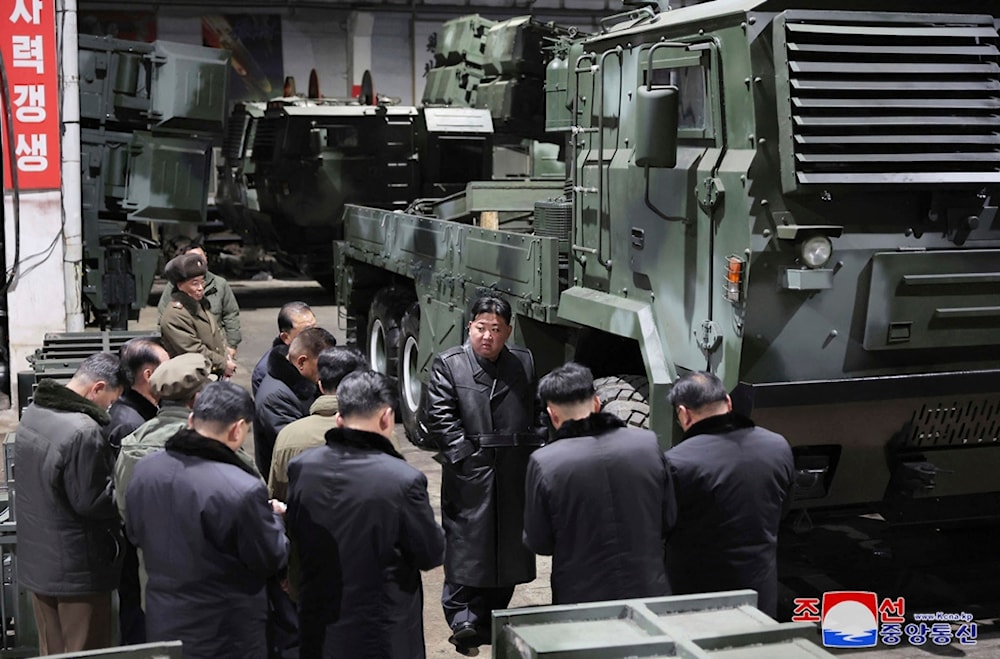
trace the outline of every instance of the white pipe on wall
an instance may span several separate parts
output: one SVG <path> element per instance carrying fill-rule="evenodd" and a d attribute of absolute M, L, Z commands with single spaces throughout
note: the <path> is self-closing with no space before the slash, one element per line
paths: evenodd
<path fill-rule="evenodd" d="M 71 332 L 84 330 L 84 318 L 82 305 L 83 259 L 80 122 L 77 5 L 77 0 L 61 0 L 57 4 L 57 29 L 61 46 L 62 98 L 62 164 L 64 267 L 66 330 Z"/>

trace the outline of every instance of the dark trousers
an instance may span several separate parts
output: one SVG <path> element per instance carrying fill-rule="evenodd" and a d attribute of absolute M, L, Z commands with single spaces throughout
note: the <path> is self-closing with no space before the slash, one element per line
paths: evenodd
<path fill-rule="evenodd" d="M 137 548 L 125 537 L 123 562 L 121 579 L 118 591 L 119 595 L 119 626 L 122 645 L 141 644 L 146 642 L 145 623 L 145 617 L 142 607 Z"/>
<path fill-rule="evenodd" d="M 452 629 L 465 622 L 471 623 L 488 636 L 491 628 L 491 611 L 507 608 L 514 592 L 514 586 L 492 588 L 468 586 L 445 581 L 443 586 L 442 603 L 446 620 Z"/>
<path fill-rule="evenodd" d="M 111 592 L 99 594 L 69 597 L 56 597 L 32 593 L 32 602 L 38 634 L 41 655 L 68 653 L 111 647 L 112 624 L 111 609 Z"/>
<path fill-rule="evenodd" d="M 268 616 L 266 633 L 268 645 L 268 655 L 270 659 L 296 659 L 299 655 L 299 629 L 298 612 L 295 605 L 281 586 L 280 580 L 276 577 L 268 579 L 266 587 L 268 603 Z"/>

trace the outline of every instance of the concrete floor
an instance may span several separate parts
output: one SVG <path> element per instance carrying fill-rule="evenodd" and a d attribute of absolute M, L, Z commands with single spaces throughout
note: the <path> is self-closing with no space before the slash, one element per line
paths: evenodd
<path fill-rule="evenodd" d="M 321 325 L 330 331 L 343 343 L 345 336 L 343 319 L 338 316 L 338 307 L 333 305 L 329 293 L 313 282 L 271 280 L 267 281 L 231 281 L 241 307 L 243 340 L 237 358 L 239 368 L 233 380 L 249 389 L 250 374 L 259 357 L 268 349 L 277 331 L 276 321 L 278 309 L 283 303 L 294 300 L 303 300 L 311 305 Z M 1000 658 L 1000 634 L 993 620 L 984 620 L 980 622 L 979 644 L 975 646 L 935 646 L 929 643 L 923 647 L 901 646 L 891 650 L 884 646 L 862 651 L 831 651 L 836 655 L 882 659 L 939 655 L 982 658 Z M 458 657 L 447 640 L 450 632 L 444 621 L 439 602 L 444 572 L 439 568 L 423 574 L 425 639 L 428 657 Z M 408 461 L 427 475 L 432 503 L 439 517 L 440 466 L 431 459 L 431 453 L 417 449 L 406 440 L 401 425 L 397 429 L 397 444 Z M 534 582 L 517 587 L 511 606 L 518 607 L 545 605 L 551 602 L 549 579 L 551 564 L 549 558 L 539 558 L 538 563 L 538 576 Z M 141 313 L 139 323 L 132 329 L 156 329 L 156 311 L 150 306 Z M 16 422 L 16 414 L 9 412 L 0 412 L 0 428 L 11 429 Z M 487 658 L 491 656 L 490 648 L 482 648 L 480 657 Z M 25 365 L 15 365 L 11 370 L 22 369 Z M 252 453 L 252 437 L 247 447 Z"/>

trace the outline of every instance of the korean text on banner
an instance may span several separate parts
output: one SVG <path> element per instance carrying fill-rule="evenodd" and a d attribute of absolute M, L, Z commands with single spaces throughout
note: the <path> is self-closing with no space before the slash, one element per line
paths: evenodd
<path fill-rule="evenodd" d="M 61 180 L 58 69 L 55 24 L 55 0 L 0 0 L 0 48 L 7 73 L 13 117 L 14 144 L 8 144 L 8 132 L 0 111 L 0 125 L 3 129 L 4 189 L 12 189 L 9 149 L 13 148 L 19 190 L 59 189 Z"/>

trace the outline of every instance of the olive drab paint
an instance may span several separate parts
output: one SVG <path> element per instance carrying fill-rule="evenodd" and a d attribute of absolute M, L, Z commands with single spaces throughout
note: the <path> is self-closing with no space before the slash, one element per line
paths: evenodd
<path fill-rule="evenodd" d="M 336 245 L 340 301 L 354 319 L 367 319 L 372 294 L 389 285 L 408 290 L 419 309 L 419 374 L 424 378 L 433 353 L 462 342 L 467 304 L 484 288 L 508 298 L 515 312 L 515 340 L 535 351 L 540 374 L 572 357 L 592 367 L 597 375 L 632 377 L 622 394 L 668 446 L 679 438 L 666 397 L 678 373 L 708 368 L 725 380 L 738 407 L 792 442 L 798 469 L 794 506 L 803 508 L 869 507 L 895 519 L 995 515 L 1000 449 L 1000 310 L 998 298 L 1000 163 L 1000 56 L 995 3 L 969 1 L 942 13 L 901 12 L 896 2 L 866 2 L 855 11 L 836 1 L 720 0 L 662 12 L 644 6 L 607 21 L 597 35 L 565 35 L 551 53 L 545 90 L 546 122 L 570 163 L 562 189 L 573 216 L 563 241 L 509 221 L 493 231 L 474 226 L 475 214 L 456 221 L 348 205 L 344 218 L 345 239 Z M 496 196 L 492 209 L 504 217 L 506 199 Z"/>

